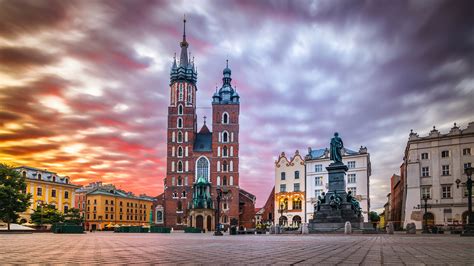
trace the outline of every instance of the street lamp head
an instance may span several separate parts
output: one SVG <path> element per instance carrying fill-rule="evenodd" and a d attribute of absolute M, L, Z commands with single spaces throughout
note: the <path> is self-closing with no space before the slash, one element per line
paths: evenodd
<path fill-rule="evenodd" d="M 465 169 L 465 174 L 469 177 L 471 177 L 474 169 L 473 167 L 468 167 L 466 168 Z"/>

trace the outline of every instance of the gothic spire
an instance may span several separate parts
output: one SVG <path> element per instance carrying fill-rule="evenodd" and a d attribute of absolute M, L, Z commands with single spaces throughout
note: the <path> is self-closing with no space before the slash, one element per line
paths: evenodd
<path fill-rule="evenodd" d="M 183 39 L 181 43 L 180 44 L 181 49 L 180 62 L 180 66 L 184 66 L 183 67 L 187 66 L 189 62 L 188 58 L 188 54 L 187 49 L 189 45 L 186 40 L 185 26 L 186 22 L 186 18 L 184 16 L 183 23 Z"/>

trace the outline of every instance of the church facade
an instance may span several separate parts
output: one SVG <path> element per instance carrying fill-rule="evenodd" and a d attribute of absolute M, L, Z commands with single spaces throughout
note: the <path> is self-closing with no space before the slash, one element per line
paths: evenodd
<path fill-rule="evenodd" d="M 185 29 L 186 21 L 184 20 L 183 38 L 180 44 L 181 51 L 178 62 L 175 56 L 171 69 L 169 90 L 170 94 L 168 112 L 167 135 L 167 158 L 166 177 L 164 181 L 164 193 L 157 197 L 158 203 L 155 211 L 160 212 L 161 222 L 164 226 L 182 229 L 189 226 L 201 228 L 207 230 L 213 230 L 218 222 L 226 227 L 232 224 L 247 227 L 253 227 L 252 221 L 242 221 L 243 210 L 255 203 L 255 196 L 239 188 L 239 130 L 240 96 L 232 86 L 231 70 L 227 64 L 223 71 L 222 86 L 212 97 L 212 132 L 204 120 L 202 127 L 198 128 L 198 120 L 196 112 L 197 86 L 197 72 L 194 62 L 188 55 L 188 49 L 189 45 L 186 39 Z M 197 184 L 207 189 L 198 191 L 207 191 L 205 202 L 196 202 L 197 195 L 193 195 L 193 187 Z M 220 210 L 220 221 L 216 220 L 216 208 Z M 217 208 L 217 193 L 221 193 L 219 208 Z M 202 218 L 200 213 L 205 213 Z"/>

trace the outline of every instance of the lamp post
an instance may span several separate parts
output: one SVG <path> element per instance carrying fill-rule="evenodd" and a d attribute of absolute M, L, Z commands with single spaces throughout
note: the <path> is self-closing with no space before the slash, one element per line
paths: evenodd
<path fill-rule="evenodd" d="M 467 176 L 467 180 L 466 184 L 468 193 L 468 216 L 467 214 L 468 223 L 465 224 L 461 236 L 474 236 L 474 216 L 472 212 L 472 182 L 473 184 L 472 178 L 472 174 L 474 169 L 473 167 L 469 167 L 464 169 Z"/>
<path fill-rule="evenodd" d="M 423 195 L 423 199 L 424 203 L 423 208 L 424 206 L 424 218 L 423 216 L 424 224 L 423 233 L 429 233 L 428 229 L 427 214 L 427 207 L 428 209 L 427 200 L 429 199 L 427 195 Z"/>
<path fill-rule="evenodd" d="M 217 201 L 217 206 L 216 223 L 216 229 L 214 233 L 215 236 L 221 236 L 223 235 L 220 229 L 220 203 L 222 195 L 222 190 L 219 188 L 216 189 L 217 195 L 216 199 Z"/>

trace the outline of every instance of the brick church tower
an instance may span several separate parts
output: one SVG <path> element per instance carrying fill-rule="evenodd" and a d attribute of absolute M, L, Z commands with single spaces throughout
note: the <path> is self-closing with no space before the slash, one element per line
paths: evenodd
<path fill-rule="evenodd" d="M 175 56 L 171 69 L 170 78 L 170 103 L 168 109 L 167 152 L 167 168 L 163 194 L 157 197 L 158 203 L 155 209 L 155 223 L 181 230 L 186 226 L 201 227 L 207 230 L 214 230 L 216 222 L 217 188 L 222 192 L 220 223 L 225 227 L 242 224 L 242 217 L 247 217 L 245 223 L 247 228 L 251 226 L 251 214 L 243 215 L 243 210 L 254 210 L 255 196 L 239 188 L 239 125 L 240 97 L 231 84 L 231 70 L 227 64 L 223 71 L 222 86 L 212 97 L 212 132 L 208 127 L 205 120 L 198 132 L 196 109 L 197 73 L 194 61 L 188 58 L 188 45 L 185 32 L 186 19 L 184 21 L 183 38 L 180 44 L 181 51 L 178 63 Z M 198 178 L 200 184 L 209 183 L 209 194 L 212 204 L 206 204 L 207 211 L 194 210 L 196 205 L 203 206 L 193 202 L 193 184 L 197 184 Z"/>

